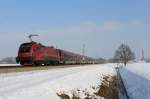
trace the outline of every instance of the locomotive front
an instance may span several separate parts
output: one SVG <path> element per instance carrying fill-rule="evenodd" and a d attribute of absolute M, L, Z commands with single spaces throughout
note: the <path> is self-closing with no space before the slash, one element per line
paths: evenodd
<path fill-rule="evenodd" d="M 33 45 L 33 42 L 29 42 L 31 43 L 25 43 L 21 44 L 18 52 L 18 58 L 17 56 L 16 61 L 22 65 L 32 65 L 33 63 L 33 53 L 32 55 L 33 51 L 32 49 Z"/>

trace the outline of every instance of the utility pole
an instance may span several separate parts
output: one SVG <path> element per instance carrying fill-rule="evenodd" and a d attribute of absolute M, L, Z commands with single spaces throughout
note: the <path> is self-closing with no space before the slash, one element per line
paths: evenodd
<path fill-rule="evenodd" d="M 141 61 L 143 61 L 145 59 L 144 54 L 144 50 L 142 48 L 142 54 Z"/>

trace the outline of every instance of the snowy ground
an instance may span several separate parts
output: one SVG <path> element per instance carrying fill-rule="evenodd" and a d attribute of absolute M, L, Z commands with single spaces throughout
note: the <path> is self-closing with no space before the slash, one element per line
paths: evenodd
<path fill-rule="evenodd" d="M 22 66 L 19 64 L 0 64 L 0 66 Z"/>
<path fill-rule="evenodd" d="M 115 73 L 114 64 L 105 64 L 101 65 L 90 65 L 78 67 L 63 68 L 57 69 L 44 70 L 31 72 L 16 73 L 4 74 L 0 74 L 0 99 L 59 99 L 59 97 L 55 94 L 59 92 L 64 92 L 70 95 L 71 95 L 72 90 L 78 89 L 83 90 L 85 89 L 91 92 L 94 91 L 91 87 L 94 86 L 96 86 L 100 84 L 104 75 L 115 75 Z M 85 96 L 83 94 L 79 94 L 83 97 Z"/>
<path fill-rule="evenodd" d="M 120 67 L 120 73 L 126 88 L 129 96 L 132 99 L 150 99 L 150 63 L 133 63 L 135 64 L 130 64 L 125 67 Z"/>

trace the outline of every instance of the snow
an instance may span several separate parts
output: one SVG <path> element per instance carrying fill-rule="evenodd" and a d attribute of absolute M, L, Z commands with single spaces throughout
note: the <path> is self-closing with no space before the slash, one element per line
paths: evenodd
<path fill-rule="evenodd" d="M 90 65 L 78 67 L 63 68 L 37 71 L 27 72 L 14 73 L 4 74 L 0 74 L 0 99 L 59 99 L 59 98 L 56 93 L 66 93 L 71 96 L 71 94 L 75 89 L 85 90 L 85 89 L 90 92 L 90 93 L 94 91 L 91 87 L 93 86 L 97 86 L 101 83 L 103 75 L 115 75 L 116 73 L 114 68 L 114 64 L 104 64 L 102 65 L 98 64 L 96 65 Z M 80 96 L 83 97 L 85 96 L 81 92 Z"/>
<path fill-rule="evenodd" d="M 130 64 L 125 67 L 124 66 L 120 67 L 120 73 L 126 88 L 129 96 L 132 99 L 150 99 L 150 63 L 133 63 L 135 64 Z"/>
<path fill-rule="evenodd" d="M 19 64 L 0 64 L 0 66 L 22 66 Z"/>

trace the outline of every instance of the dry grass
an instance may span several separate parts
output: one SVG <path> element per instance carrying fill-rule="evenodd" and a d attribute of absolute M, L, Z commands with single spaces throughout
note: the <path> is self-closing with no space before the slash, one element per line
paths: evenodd
<path fill-rule="evenodd" d="M 99 90 L 95 93 L 97 95 L 105 98 L 106 99 L 118 99 L 117 86 L 117 80 L 116 76 L 108 77 L 110 76 L 106 76 L 102 79 L 104 79 L 102 82 L 102 83 Z"/>
<path fill-rule="evenodd" d="M 56 94 L 62 99 L 70 99 L 70 96 L 67 95 L 63 93 L 60 94 L 58 93 Z"/>
<path fill-rule="evenodd" d="M 98 99 L 95 97 L 104 97 L 106 99 L 118 99 L 117 86 L 117 80 L 116 76 L 104 76 L 103 79 L 102 83 L 98 86 L 96 87 L 93 86 L 92 89 L 95 90 L 95 93 L 90 94 L 88 91 L 89 90 L 84 89 L 86 90 L 80 90 L 78 89 L 71 92 L 72 96 L 71 98 L 69 95 L 68 95 L 64 93 L 57 93 L 58 96 L 62 99 L 82 99 L 79 97 L 79 93 L 83 92 L 82 93 L 86 96 L 85 97 L 84 99 Z"/>

